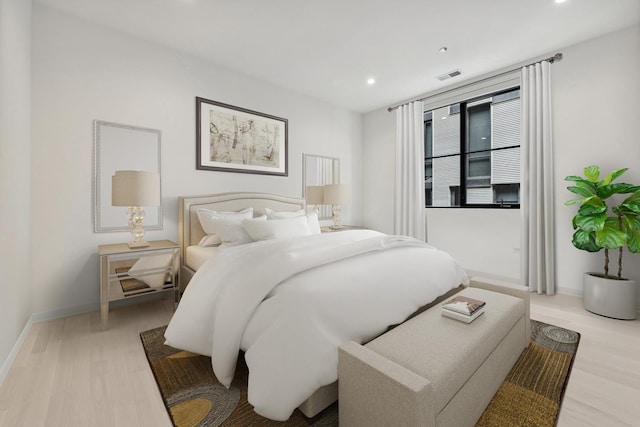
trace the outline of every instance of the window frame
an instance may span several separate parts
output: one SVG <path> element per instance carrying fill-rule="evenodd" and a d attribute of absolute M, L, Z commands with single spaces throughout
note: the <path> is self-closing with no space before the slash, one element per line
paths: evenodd
<path fill-rule="evenodd" d="M 425 196 L 425 208 L 464 209 L 520 209 L 520 203 L 478 204 L 479 203 L 467 204 L 467 196 L 468 182 L 467 171 L 467 164 L 469 161 L 469 154 L 481 152 L 488 152 L 490 155 L 492 152 L 516 148 L 520 148 L 521 144 L 474 151 L 467 150 L 468 134 L 468 118 L 467 111 L 470 103 L 472 107 L 481 101 L 487 98 L 494 98 L 511 92 L 520 91 L 520 85 L 515 86 L 450 104 L 449 107 L 453 105 L 459 105 L 459 109 L 453 114 L 460 114 L 459 127 L 459 135 L 464 136 L 459 138 L 459 153 L 427 157 L 426 148 L 427 142 L 425 141 L 425 151 L 424 166 L 426 169 L 429 160 L 433 169 L 433 159 L 459 156 L 460 168 L 459 185 L 454 187 L 458 188 L 456 195 L 460 202 L 459 205 L 447 206 L 433 206 L 427 205 L 427 200 Z M 427 122 L 430 122 L 433 130 L 433 121 L 432 112 L 437 108 L 432 108 L 428 111 L 423 112 L 423 129 L 426 129 Z M 514 98 L 514 96 L 507 96 L 499 102 L 503 102 Z M 433 132 L 432 130 L 431 149 L 433 154 Z M 426 196 L 426 176 L 424 190 Z M 522 183 L 518 182 L 521 188 Z"/>

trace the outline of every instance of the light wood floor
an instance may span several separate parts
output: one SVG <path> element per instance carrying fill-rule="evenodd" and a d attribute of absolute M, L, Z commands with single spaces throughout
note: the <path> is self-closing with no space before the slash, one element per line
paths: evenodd
<path fill-rule="evenodd" d="M 139 332 L 167 324 L 172 314 L 172 304 L 169 298 L 111 309 L 108 331 L 101 331 L 99 312 L 34 324 L 0 392 L 0 426 L 113 426 L 124 427 L 147 426 L 159 427 L 171 425 L 140 344 Z M 640 321 L 620 321 L 597 316 L 583 310 L 580 298 L 560 295 L 550 297 L 533 294 L 531 306 L 532 318 L 581 332 L 581 340 L 560 415 L 559 426 L 607 426 L 640 426 Z"/>

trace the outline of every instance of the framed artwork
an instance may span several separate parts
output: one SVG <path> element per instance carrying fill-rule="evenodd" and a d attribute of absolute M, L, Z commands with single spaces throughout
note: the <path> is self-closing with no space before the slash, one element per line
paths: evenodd
<path fill-rule="evenodd" d="M 284 176 L 288 176 L 288 120 L 282 118 L 202 98 L 196 96 L 196 169 Z"/>

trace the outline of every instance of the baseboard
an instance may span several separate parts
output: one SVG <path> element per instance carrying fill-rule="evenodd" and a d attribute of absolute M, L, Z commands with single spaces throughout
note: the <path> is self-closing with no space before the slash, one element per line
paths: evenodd
<path fill-rule="evenodd" d="M 475 276 L 479 276 L 484 278 L 491 279 L 516 285 L 520 285 L 521 282 L 519 278 L 515 278 L 504 276 L 494 274 L 475 270 L 466 270 L 467 275 L 471 278 Z"/>
<path fill-rule="evenodd" d="M 90 303 L 92 304 L 87 304 L 70 307 L 62 309 L 33 313 L 31 317 L 34 323 L 59 319 L 79 315 L 95 312 L 100 310 L 100 303 Z M 115 308 L 132 304 L 137 304 L 154 299 L 158 299 L 168 295 L 167 291 L 162 293 L 152 293 L 134 298 L 114 301 L 109 304 L 110 308 Z"/>
<path fill-rule="evenodd" d="M 30 316 L 34 323 L 36 323 L 53 320 L 78 315 L 94 312 L 100 310 L 100 304 L 88 304 L 61 309 L 34 313 Z"/>
<path fill-rule="evenodd" d="M 583 291 L 580 289 L 571 288 L 557 287 L 556 289 L 556 293 L 566 295 L 580 297 L 584 296 L 583 295 Z"/>
<path fill-rule="evenodd" d="M 33 316 L 30 316 L 26 324 L 15 343 L 11 351 L 4 362 L 0 371 L 0 388 L 3 384 L 25 340 L 29 333 L 33 323 Z"/>

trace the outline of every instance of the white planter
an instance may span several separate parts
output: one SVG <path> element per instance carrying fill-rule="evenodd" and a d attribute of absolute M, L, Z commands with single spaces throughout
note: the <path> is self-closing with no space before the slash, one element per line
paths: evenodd
<path fill-rule="evenodd" d="M 637 286 L 635 280 L 618 280 L 595 276 L 591 273 L 585 273 L 583 282 L 584 288 L 583 304 L 585 309 L 596 314 L 612 318 L 630 320 L 636 319 L 637 315 Z"/>

